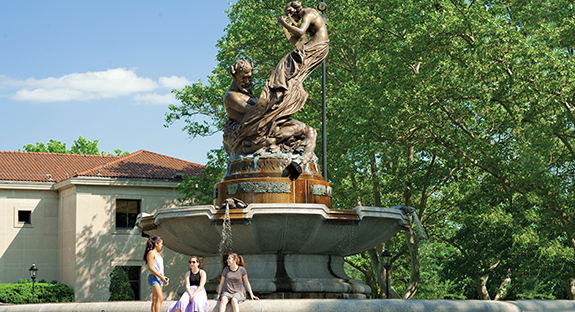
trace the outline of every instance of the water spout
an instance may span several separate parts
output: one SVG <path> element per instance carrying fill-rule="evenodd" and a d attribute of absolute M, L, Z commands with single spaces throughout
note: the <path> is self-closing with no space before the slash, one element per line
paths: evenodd
<path fill-rule="evenodd" d="M 416 239 L 419 241 L 426 240 L 428 239 L 428 237 L 416 213 L 414 211 L 413 214 L 413 222 L 415 226 L 416 235 Z"/>
<path fill-rule="evenodd" d="M 225 212 L 224 219 L 222 225 L 222 229 L 221 236 L 222 238 L 218 246 L 218 256 L 222 257 L 221 256 L 229 254 L 232 252 L 232 244 L 233 246 L 231 227 L 231 221 L 229 209 L 230 204 L 224 204 L 225 208 Z"/>
<path fill-rule="evenodd" d="M 407 220 L 408 224 L 408 226 L 411 226 L 415 232 L 415 239 L 418 241 L 427 240 L 428 238 L 424 229 L 416 213 L 414 208 L 406 206 L 395 206 L 391 208 L 393 209 L 397 209 L 401 210 L 404 215 L 408 216 Z M 413 214 L 413 220 L 412 220 L 408 217 Z"/>

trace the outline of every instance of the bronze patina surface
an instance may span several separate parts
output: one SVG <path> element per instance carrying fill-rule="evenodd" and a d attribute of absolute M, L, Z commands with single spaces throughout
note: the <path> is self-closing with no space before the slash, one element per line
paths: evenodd
<path fill-rule="evenodd" d="M 225 149 L 230 157 L 226 174 L 221 183 L 215 185 L 215 205 L 223 206 L 226 200 L 234 198 L 247 203 L 306 203 L 323 204 L 331 209 L 331 185 L 322 178 L 314 153 L 317 133 L 315 129 L 290 117 L 304 106 L 308 96 L 302 84 L 311 72 L 323 62 L 328 55 L 329 43 L 326 26 L 322 17 L 317 11 L 311 8 L 303 8 L 298 1 L 288 3 L 284 11 L 285 15 L 276 20 L 282 25 L 289 41 L 294 44 L 295 49 L 282 58 L 264 85 L 262 92 L 258 98 L 252 93 L 252 74 L 255 67 L 251 61 L 243 59 L 238 60 L 229 70 L 232 77 L 232 84 L 224 96 L 224 105 L 228 118 L 225 124 L 223 141 Z M 311 39 L 307 41 L 306 32 Z"/>
<path fill-rule="evenodd" d="M 261 159 L 247 159 L 234 161 L 229 164 L 226 174 L 221 183 L 215 184 L 215 205 L 222 206 L 227 198 L 235 198 L 247 203 L 311 203 L 322 204 L 331 209 L 331 184 L 325 181 L 319 172 L 319 168 L 316 162 L 309 162 L 297 179 L 290 179 L 289 172 L 286 168 L 290 163 L 289 158 L 265 158 Z"/>
<path fill-rule="evenodd" d="M 252 155 L 257 156 L 265 154 L 288 154 L 289 161 L 285 166 L 291 178 L 295 179 L 304 171 L 304 167 L 313 159 L 317 133 L 315 129 L 290 117 L 303 107 L 309 95 L 303 88 L 303 83 L 311 72 L 326 59 L 329 49 L 329 40 L 326 26 L 322 17 L 315 9 L 302 7 L 298 1 L 288 3 L 284 11 L 285 15 L 276 20 L 283 26 L 289 41 L 295 45 L 295 49 L 282 58 L 266 82 L 258 99 L 252 94 L 252 79 L 253 65 L 251 61 L 239 60 L 230 69 L 232 83 L 224 98 L 224 104 L 228 117 L 224 130 L 224 145 L 232 163 L 243 156 Z M 307 41 L 306 33 L 312 38 Z"/>

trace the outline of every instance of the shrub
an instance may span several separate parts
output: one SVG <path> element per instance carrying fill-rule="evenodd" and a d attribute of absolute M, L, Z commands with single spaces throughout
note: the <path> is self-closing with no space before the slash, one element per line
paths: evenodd
<path fill-rule="evenodd" d="M 32 292 L 33 284 L 31 280 L 21 279 L 16 283 L 12 283 L 0 284 L 0 302 L 14 304 L 37 303 L 66 302 L 74 302 L 74 292 L 69 286 L 54 281 L 47 283 L 44 279 L 34 283 L 34 297 L 32 297 Z"/>
<path fill-rule="evenodd" d="M 135 295 L 132 289 L 127 275 L 122 267 L 116 266 L 110 274 L 110 285 L 109 287 L 110 297 L 107 301 L 124 301 L 135 300 Z"/>

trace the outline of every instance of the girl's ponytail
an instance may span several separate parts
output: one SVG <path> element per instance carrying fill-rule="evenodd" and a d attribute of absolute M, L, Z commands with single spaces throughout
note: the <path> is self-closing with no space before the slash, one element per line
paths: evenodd
<path fill-rule="evenodd" d="M 155 248 L 156 244 L 161 242 L 162 241 L 161 237 L 157 236 L 153 236 L 155 237 L 149 237 L 146 243 L 146 246 L 145 251 L 143 257 L 143 259 L 147 265 L 147 254 L 152 250 Z"/>
<path fill-rule="evenodd" d="M 240 255 L 238 255 L 238 266 L 246 267 L 245 266 L 245 264 L 242 256 Z"/>

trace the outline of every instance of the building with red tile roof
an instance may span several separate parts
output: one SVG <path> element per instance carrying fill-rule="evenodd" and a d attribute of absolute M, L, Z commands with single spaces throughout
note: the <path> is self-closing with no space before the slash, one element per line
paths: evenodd
<path fill-rule="evenodd" d="M 134 225 L 137 215 L 142 212 L 153 214 L 160 209 L 180 206 L 178 188 L 183 174 L 197 177 L 205 166 L 143 150 L 128 155 L 114 156 L 0 151 L 0 281 L 6 283 L 29 277 L 28 268 L 34 263 L 38 268 L 38 279 L 55 280 L 65 283 L 74 289 L 76 301 L 104 301 L 108 300 L 109 275 L 114 266 L 122 266 L 127 272 L 138 299 L 151 298 L 151 291 L 147 284 L 147 270 L 142 259 L 146 239 L 140 236 Z M 163 253 L 166 266 L 166 275 L 177 279 L 189 267 L 183 256 L 166 248 Z M 178 282 L 163 289 L 168 298 L 175 298 Z"/>
<path fill-rule="evenodd" d="M 161 180 L 169 180 L 174 178 L 174 174 L 187 174 L 191 176 L 197 176 L 203 168 L 202 165 L 142 150 L 123 156 L 84 155 L 49 153 L 23 152 L 0 152 L 0 181 L 60 182 L 73 177 L 85 177 L 134 178 Z"/>

